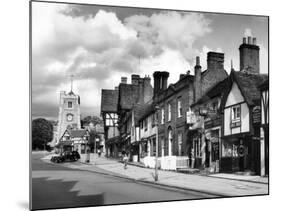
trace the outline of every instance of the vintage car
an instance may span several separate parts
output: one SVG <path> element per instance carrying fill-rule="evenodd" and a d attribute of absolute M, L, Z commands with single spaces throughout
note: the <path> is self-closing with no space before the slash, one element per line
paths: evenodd
<path fill-rule="evenodd" d="M 62 154 L 54 156 L 51 157 L 51 161 L 56 163 L 60 163 L 68 161 L 76 161 L 80 159 L 80 156 L 78 152 L 76 151 L 66 151 L 62 153 Z"/>

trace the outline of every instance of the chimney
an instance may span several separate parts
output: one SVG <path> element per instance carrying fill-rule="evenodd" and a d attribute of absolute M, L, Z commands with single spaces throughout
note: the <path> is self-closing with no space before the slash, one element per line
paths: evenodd
<path fill-rule="evenodd" d="M 208 52 L 207 55 L 207 69 L 209 70 L 224 69 L 224 53 L 212 52 Z"/>
<path fill-rule="evenodd" d="M 143 91 L 144 103 L 146 103 L 152 99 L 153 95 L 153 88 L 151 84 L 151 78 L 149 76 L 145 76 L 143 79 Z"/>
<path fill-rule="evenodd" d="M 121 83 L 123 84 L 127 84 L 127 77 L 121 77 Z"/>
<path fill-rule="evenodd" d="M 162 74 L 162 85 L 161 89 L 163 90 L 167 89 L 167 85 L 168 81 L 169 73 L 165 71 L 163 71 Z"/>
<path fill-rule="evenodd" d="M 167 83 L 168 81 L 169 73 L 165 71 L 159 72 L 161 71 L 157 71 L 153 73 L 154 81 L 154 96 L 156 96 L 159 92 L 164 90 L 167 89 Z"/>
<path fill-rule="evenodd" d="M 243 37 L 243 44 L 246 44 L 246 37 Z"/>
<path fill-rule="evenodd" d="M 115 90 L 118 90 L 119 89 L 118 86 L 115 86 Z"/>
<path fill-rule="evenodd" d="M 154 96 L 155 96 L 159 93 L 160 89 L 161 72 L 159 71 L 157 71 L 153 73 L 154 83 Z"/>
<path fill-rule="evenodd" d="M 132 74 L 131 77 L 131 84 L 138 85 L 139 80 L 140 76 L 141 75 Z"/>
<path fill-rule="evenodd" d="M 248 43 L 244 43 L 244 39 L 243 37 L 243 42 L 240 46 L 239 48 L 240 56 L 240 71 L 245 71 L 259 74 L 260 70 L 259 51 L 260 49 L 258 45 L 257 44 L 257 40 L 254 36 L 253 40 L 251 37 L 248 37 Z"/>
<path fill-rule="evenodd" d="M 194 95 L 195 99 L 194 99 L 196 103 L 201 97 L 202 88 L 201 79 L 201 73 L 200 58 L 198 55 L 196 58 L 196 64 L 194 68 L 195 76 L 194 85 L 194 89 L 195 93 Z"/>
<path fill-rule="evenodd" d="M 185 77 L 185 74 L 180 74 L 180 79 L 179 77 L 180 80 Z"/>

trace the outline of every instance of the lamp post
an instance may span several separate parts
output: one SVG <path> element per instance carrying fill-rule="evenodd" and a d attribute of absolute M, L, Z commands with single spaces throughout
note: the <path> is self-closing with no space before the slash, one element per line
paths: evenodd
<path fill-rule="evenodd" d="M 155 122 L 156 126 L 156 145 L 155 143 L 156 147 L 155 145 L 156 149 L 155 162 L 155 181 L 158 181 L 158 113 L 159 107 L 157 104 L 155 107 L 155 112 L 156 116 L 155 120 L 156 120 Z"/>

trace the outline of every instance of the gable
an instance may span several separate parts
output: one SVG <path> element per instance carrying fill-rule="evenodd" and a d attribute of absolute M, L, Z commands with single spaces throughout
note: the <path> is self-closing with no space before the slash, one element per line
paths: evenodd
<path fill-rule="evenodd" d="M 227 98 L 226 102 L 225 107 L 239 103 L 244 102 L 245 100 L 236 82 L 233 82 L 231 89 L 227 97 Z"/>

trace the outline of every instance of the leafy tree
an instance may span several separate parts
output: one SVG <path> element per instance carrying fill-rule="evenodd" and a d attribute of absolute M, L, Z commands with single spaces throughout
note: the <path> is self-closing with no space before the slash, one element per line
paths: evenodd
<path fill-rule="evenodd" d="M 86 125 L 89 125 L 91 122 L 93 125 L 102 124 L 103 121 L 97 116 L 88 116 L 84 118 L 81 120 L 81 123 L 82 127 Z"/>
<path fill-rule="evenodd" d="M 47 120 L 43 118 L 37 118 L 39 119 L 34 119 L 32 122 L 32 149 L 41 149 L 39 150 L 45 149 L 48 147 L 47 143 L 52 141 L 53 137 L 53 125 Z"/>

